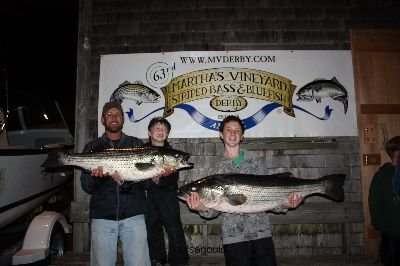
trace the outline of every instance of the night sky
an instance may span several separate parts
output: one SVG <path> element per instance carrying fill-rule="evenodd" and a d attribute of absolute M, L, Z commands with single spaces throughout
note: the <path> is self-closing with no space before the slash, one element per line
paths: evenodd
<path fill-rule="evenodd" d="M 26 101 L 42 101 L 47 98 L 58 102 L 71 129 L 74 124 L 76 77 L 76 62 L 78 18 L 78 0 L 1 0 L 0 5 L 0 90 L 1 94 L 0 103 L 3 107 L 5 103 L 4 93 L 6 77 L 8 82 L 9 106 L 12 108 L 22 104 Z"/>

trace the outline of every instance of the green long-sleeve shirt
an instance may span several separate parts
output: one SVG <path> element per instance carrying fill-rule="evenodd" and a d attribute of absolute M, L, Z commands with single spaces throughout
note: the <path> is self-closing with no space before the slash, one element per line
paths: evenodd
<path fill-rule="evenodd" d="M 372 180 L 369 192 L 369 208 L 372 225 L 379 231 L 391 236 L 395 236 L 400 237 L 400 202 L 395 197 L 393 191 L 393 179 L 395 168 L 391 163 L 386 163 L 377 171 Z"/>

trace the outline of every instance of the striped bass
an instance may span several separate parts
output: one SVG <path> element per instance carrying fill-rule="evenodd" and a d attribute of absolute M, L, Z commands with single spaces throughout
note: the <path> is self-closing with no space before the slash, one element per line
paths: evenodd
<path fill-rule="evenodd" d="M 267 175 L 235 174 L 220 174 L 208 176 L 197 180 L 180 187 L 177 197 L 185 201 L 191 192 L 197 192 L 202 203 L 208 208 L 223 212 L 236 213 L 254 213 L 266 211 L 280 212 L 284 212 L 288 209 L 282 207 L 287 201 L 290 194 L 295 193 L 304 198 L 308 196 L 318 194 L 329 198 L 336 201 L 344 201 L 344 193 L 343 186 L 345 178 L 345 174 L 335 174 L 322 177 L 318 179 L 303 179 L 293 177 L 291 173 L 281 173 L 283 174 Z"/>
<path fill-rule="evenodd" d="M 348 107 L 348 94 L 346 89 L 335 77 L 330 80 L 322 79 L 318 79 L 311 82 L 305 85 L 299 89 L 297 93 L 296 93 L 298 97 L 297 101 L 311 101 L 316 100 L 317 103 L 321 103 L 321 99 L 326 97 L 330 97 L 331 99 L 339 101 L 343 103 L 344 107 L 344 113 L 346 114 Z"/>
<path fill-rule="evenodd" d="M 160 96 L 159 94 L 150 88 L 142 84 L 138 83 L 130 83 L 129 81 L 125 81 L 116 89 L 115 89 L 110 98 L 110 101 L 117 101 L 121 103 L 126 99 L 128 99 L 136 102 L 137 105 L 139 105 L 143 102 L 148 103 L 155 103 L 159 102 Z"/>
<path fill-rule="evenodd" d="M 118 172 L 123 180 L 128 181 L 140 181 L 151 178 L 164 172 L 164 167 L 168 167 L 178 169 L 184 168 L 192 166 L 187 160 L 190 154 L 175 149 L 160 147 L 146 147 L 144 148 L 110 149 L 98 152 L 76 153 L 60 152 L 50 153 L 46 161 L 43 163 L 42 168 L 49 169 L 64 166 L 75 166 L 90 171 L 100 166 L 103 167 L 103 173 L 109 173 Z"/>

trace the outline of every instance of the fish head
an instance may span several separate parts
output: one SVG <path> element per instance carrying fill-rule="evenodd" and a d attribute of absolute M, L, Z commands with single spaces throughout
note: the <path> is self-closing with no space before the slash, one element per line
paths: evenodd
<path fill-rule="evenodd" d="M 220 203 L 224 197 L 225 191 L 223 184 L 219 183 L 217 179 L 213 176 L 208 176 L 189 183 L 183 186 L 178 189 L 177 197 L 182 200 L 186 201 L 189 196 L 190 196 L 192 192 L 196 192 L 199 194 L 200 200 L 206 207 L 211 208 L 216 205 Z"/>
<path fill-rule="evenodd" d="M 143 94 L 142 98 L 143 97 L 145 101 L 146 102 L 154 103 L 159 102 L 159 101 L 161 97 L 158 93 L 153 90 L 149 88 L 148 87 L 148 92 L 144 94 Z"/>
<path fill-rule="evenodd" d="M 182 151 L 169 148 L 161 148 L 160 147 L 159 152 L 161 156 L 160 157 L 162 160 L 162 164 L 169 167 L 177 169 L 192 167 L 193 165 L 194 164 L 188 162 L 188 158 L 190 157 L 190 154 Z"/>
<path fill-rule="evenodd" d="M 314 97 L 314 91 L 312 87 L 310 86 L 305 86 L 298 90 L 299 91 L 295 94 L 298 96 L 298 101 L 312 101 Z"/>

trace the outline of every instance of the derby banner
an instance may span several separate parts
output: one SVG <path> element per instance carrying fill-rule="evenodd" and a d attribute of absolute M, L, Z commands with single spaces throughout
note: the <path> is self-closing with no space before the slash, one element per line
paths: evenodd
<path fill-rule="evenodd" d="M 357 136 L 353 73 L 350 51 L 227 51 L 151 53 L 106 55 L 101 56 L 99 88 L 99 103 L 98 110 L 100 115 L 104 103 L 108 101 L 119 101 L 123 105 L 125 120 L 124 131 L 128 134 L 147 139 L 147 126 L 152 117 L 163 116 L 173 125 L 169 138 L 191 138 L 218 137 L 219 125 L 223 118 L 229 115 L 236 115 L 244 122 L 246 129 L 246 137 L 296 137 Z M 99 118 L 99 133 L 104 131 Z"/>

